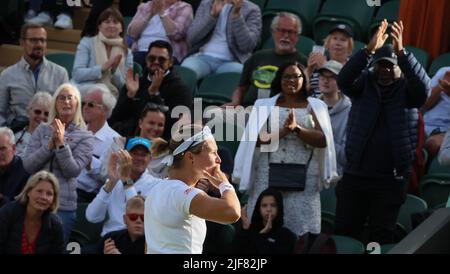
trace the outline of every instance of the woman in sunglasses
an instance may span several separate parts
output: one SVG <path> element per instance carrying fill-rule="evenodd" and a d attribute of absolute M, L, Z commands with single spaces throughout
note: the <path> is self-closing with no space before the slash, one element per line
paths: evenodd
<path fill-rule="evenodd" d="M 27 107 L 27 112 L 29 123 L 25 128 L 15 134 L 16 144 L 16 155 L 23 158 L 25 155 L 25 151 L 28 144 L 31 138 L 32 134 L 39 124 L 43 122 L 45 123 L 48 121 L 48 117 L 52 98 L 49 92 L 37 92 L 33 97 Z"/>
<path fill-rule="evenodd" d="M 158 181 L 147 194 L 145 206 L 145 234 L 147 245 L 147 253 L 166 253 L 201 254 L 206 234 L 206 220 L 224 224 L 235 223 L 240 217 L 240 205 L 234 189 L 225 175 L 220 169 L 221 160 L 217 153 L 217 145 L 208 127 L 203 128 L 195 125 L 185 125 L 178 133 L 173 135 L 172 139 L 169 144 L 159 146 L 157 150 L 164 150 L 168 148 L 170 152 L 169 169 L 168 179 Z M 214 198 L 209 196 L 195 186 L 200 179 L 207 179 L 220 190 L 221 198 Z"/>

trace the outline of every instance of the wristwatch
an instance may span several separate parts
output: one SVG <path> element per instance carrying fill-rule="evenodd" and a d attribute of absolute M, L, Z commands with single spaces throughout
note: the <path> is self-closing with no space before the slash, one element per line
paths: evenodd
<path fill-rule="evenodd" d="M 124 188 L 126 186 L 131 186 L 135 183 L 134 182 L 132 179 L 128 179 L 124 181 L 123 180 L 123 184 Z"/>
<path fill-rule="evenodd" d="M 298 125 L 290 131 L 294 132 L 292 133 L 299 134 L 301 131 L 301 127 Z"/>

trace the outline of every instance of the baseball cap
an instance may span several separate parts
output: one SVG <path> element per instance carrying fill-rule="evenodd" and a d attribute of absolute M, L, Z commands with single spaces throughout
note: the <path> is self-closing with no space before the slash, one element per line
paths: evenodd
<path fill-rule="evenodd" d="M 135 137 L 130 139 L 129 139 L 126 146 L 126 150 L 129 151 L 130 151 L 137 146 L 141 146 L 145 147 L 148 151 L 150 151 L 151 143 L 151 141 L 145 138 L 139 137 Z"/>
<path fill-rule="evenodd" d="M 330 34 L 336 31 L 341 31 L 347 34 L 348 36 L 353 37 L 354 37 L 354 34 L 352 29 L 349 25 L 341 23 L 335 25 L 330 29 L 329 34 Z"/>
<path fill-rule="evenodd" d="M 382 60 L 386 60 L 390 62 L 395 65 L 399 64 L 398 63 L 397 60 L 397 56 L 395 52 L 394 51 L 393 46 L 390 44 L 388 44 L 384 46 L 376 51 L 373 57 L 373 62 L 374 64 Z"/>
<path fill-rule="evenodd" d="M 341 70 L 343 66 L 342 64 L 334 60 L 331 60 L 327 62 L 322 67 L 318 69 L 319 74 L 320 73 L 325 70 L 327 70 L 331 72 L 336 75 L 338 75 Z"/>

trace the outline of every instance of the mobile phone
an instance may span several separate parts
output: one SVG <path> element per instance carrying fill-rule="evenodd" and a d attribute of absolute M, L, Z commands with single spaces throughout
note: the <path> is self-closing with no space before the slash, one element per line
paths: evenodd
<path fill-rule="evenodd" d="M 314 45 L 312 49 L 312 52 L 315 53 L 319 53 L 323 55 L 325 54 L 325 48 L 322 46 L 318 45 Z"/>

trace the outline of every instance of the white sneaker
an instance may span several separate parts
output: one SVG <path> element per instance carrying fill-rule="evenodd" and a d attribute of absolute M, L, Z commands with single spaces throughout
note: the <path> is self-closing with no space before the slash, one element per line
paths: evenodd
<path fill-rule="evenodd" d="M 73 29 L 73 25 L 71 17 L 66 14 L 65 14 L 62 13 L 57 16 L 57 20 L 54 25 L 55 28 L 68 29 Z"/>
<path fill-rule="evenodd" d="M 47 25 L 51 25 L 53 24 L 53 20 L 50 15 L 46 12 L 40 12 L 37 16 L 28 20 L 28 23 L 32 23 L 39 24 L 46 26 Z"/>
<path fill-rule="evenodd" d="M 29 9 L 26 14 L 24 18 L 24 20 L 27 24 L 29 20 L 37 16 L 36 15 L 36 14 L 34 10 L 30 9 Z"/>

